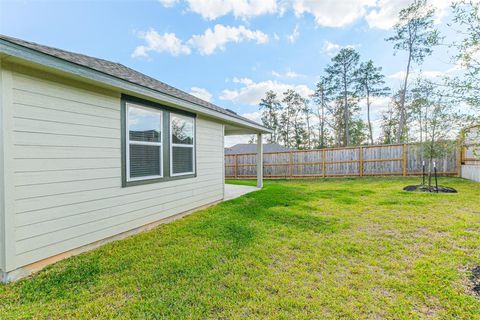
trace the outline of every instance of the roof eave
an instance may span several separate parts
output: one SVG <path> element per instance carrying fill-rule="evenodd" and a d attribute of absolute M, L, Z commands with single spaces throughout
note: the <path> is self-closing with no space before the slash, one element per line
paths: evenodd
<path fill-rule="evenodd" d="M 193 112 L 205 115 L 224 122 L 237 125 L 252 130 L 252 133 L 271 133 L 271 130 L 259 124 L 257 125 L 253 123 L 209 109 L 191 102 L 142 86 L 84 66 L 28 48 L 0 39 L 0 53 L 38 64 L 82 78 L 109 85 L 119 89 L 124 90 L 149 97 L 153 99 L 172 104 Z"/>

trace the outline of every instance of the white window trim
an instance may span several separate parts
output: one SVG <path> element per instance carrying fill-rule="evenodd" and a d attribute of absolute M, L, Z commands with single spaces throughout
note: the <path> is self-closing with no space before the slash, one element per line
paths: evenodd
<path fill-rule="evenodd" d="M 136 104 L 126 102 L 125 115 L 126 122 L 125 127 L 125 135 L 126 164 L 126 182 L 149 180 L 163 178 L 163 142 L 164 138 L 163 133 L 163 111 L 153 108 L 151 108 Z M 131 106 L 135 108 L 144 109 L 144 110 L 158 112 L 160 116 L 161 142 L 131 141 L 129 133 L 129 109 Z M 130 145 L 140 145 L 159 146 L 160 158 L 160 175 L 156 175 L 139 177 L 132 178 L 130 175 Z"/>
<path fill-rule="evenodd" d="M 196 142 L 195 138 L 196 124 L 195 117 L 185 116 L 177 113 L 171 112 L 169 122 L 169 128 L 170 138 L 169 136 L 170 144 L 169 149 L 170 157 L 170 176 L 172 177 L 188 175 L 196 174 L 196 168 L 195 164 L 196 158 Z M 172 133 L 172 115 L 182 118 L 186 118 L 193 121 L 193 125 L 192 136 L 193 144 L 176 144 L 172 143 L 173 139 L 172 138 L 173 134 Z M 192 172 L 173 173 L 173 147 L 179 147 L 192 148 Z"/>

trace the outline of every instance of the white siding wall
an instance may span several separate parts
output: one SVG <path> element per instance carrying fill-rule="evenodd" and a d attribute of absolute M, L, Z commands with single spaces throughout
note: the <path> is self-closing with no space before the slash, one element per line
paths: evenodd
<path fill-rule="evenodd" d="M 4 222 L 5 201 L 4 200 L 4 154 L 3 149 L 4 145 L 3 141 L 4 133 L 3 134 L 4 127 L 3 123 L 4 97 L 5 97 L 3 88 L 4 82 L 2 81 L 3 75 L 2 62 L 0 57 L 0 271 L 5 270 L 4 259 Z"/>
<path fill-rule="evenodd" d="M 107 93 L 51 76 L 39 76 L 16 71 L 13 75 L 13 142 L 15 253 L 15 266 L 19 267 L 185 211 L 220 200 L 223 196 L 223 125 L 198 117 L 197 122 L 197 177 L 193 178 L 125 188 L 121 187 L 120 93 Z"/>
<path fill-rule="evenodd" d="M 462 170 L 461 168 L 462 176 L 463 178 L 478 182 L 480 182 L 480 165 L 475 165 L 472 164 L 468 165 L 462 165 Z"/>

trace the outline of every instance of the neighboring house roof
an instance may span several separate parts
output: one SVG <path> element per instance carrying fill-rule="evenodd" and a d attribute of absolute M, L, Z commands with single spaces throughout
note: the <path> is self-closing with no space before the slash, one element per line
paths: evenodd
<path fill-rule="evenodd" d="M 231 154 L 239 154 L 252 153 L 256 153 L 256 149 L 257 145 L 255 144 L 237 144 L 233 146 L 228 148 L 225 148 L 225 153 L 226 155 Z M 293 149 L 279 145 L 280 144 L 263 144 L 263 153 L 279 152 L 292 151 Z"/>
<path fill-rule="evenodd" d="M 252 124 L 263 129 L 266 132 L 270 132 L 270 130 L 251 120 L 241 116 L 230 110 L 225 109 L 203 100 L 167 84 L 125 66 L 121 64 L 102 59 L 96 58 L 51 47 L 7 36 L 0 34 L 0 40 L 6 41 L 13 44 L 26 48 L 82 66 L 87 68 L 92 69 L 128 82 L 142 86 L 156 91 L 194 104 L 214 111 Z M 2 44 L 0 41 L 0 50 Z"/>

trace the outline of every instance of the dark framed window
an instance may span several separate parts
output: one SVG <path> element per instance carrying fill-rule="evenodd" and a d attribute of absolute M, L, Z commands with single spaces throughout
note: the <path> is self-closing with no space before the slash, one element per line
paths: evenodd
<path fill-rule="evenodd" d="M 133 181 L 163 178 L 163 111 L 127 102 L 126 105 L 126 126 L 127 130 L 126 135 L 126 175 L 127 181 Z"/>
<path fill-rule="evenodd" d="M 186 175 L 195 173 L 195 147 L 194 143 L 195 139 L 195 119 L 191 117 L 174 113 L 170 113 L 170 175 L 175 176 Z"/>
<path fill-rule="evenodd" d="M 196 177 L 196 148 L 195 144 L 196 118 L 194 114 L 128 96 L 122 96 L 122 186 L 127 186 L 159 182 L 177 179 Z"/>

